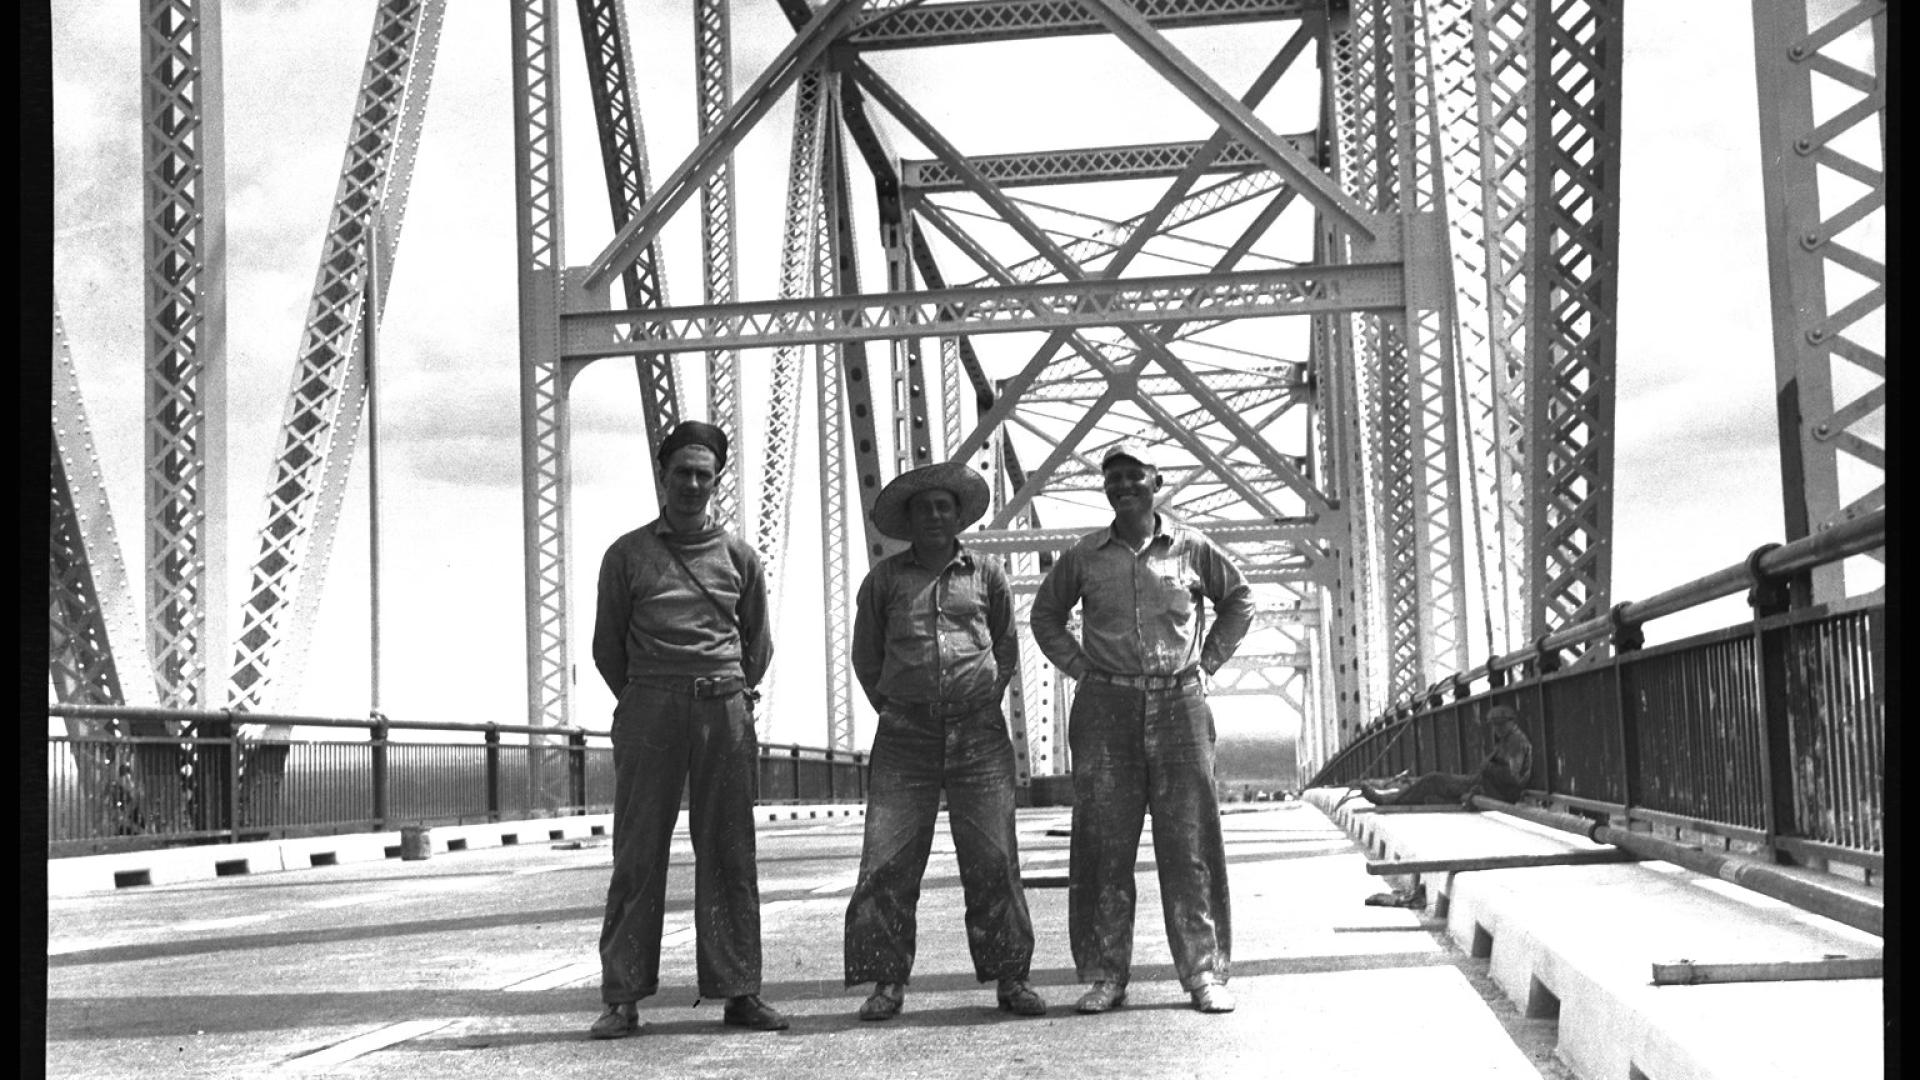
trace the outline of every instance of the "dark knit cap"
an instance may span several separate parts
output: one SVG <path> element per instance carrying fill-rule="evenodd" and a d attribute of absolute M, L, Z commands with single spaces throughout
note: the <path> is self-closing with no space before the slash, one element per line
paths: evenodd
<path fill-rule="evenodd" d="M 699 421 L 690 420 L 679 423 L 660 444 L 658 452 L 658 461 L 664 465 L 676 451 L 692 445 L 704 446 L 714 453 L 716 460 L 716 468 L 724 468 L 727 460 L 728 450 L 728 438 L 719 427 Z"/>

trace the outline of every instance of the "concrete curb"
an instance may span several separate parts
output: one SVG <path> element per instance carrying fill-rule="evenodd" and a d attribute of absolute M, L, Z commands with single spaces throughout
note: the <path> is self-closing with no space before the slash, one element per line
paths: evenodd
<path fill-rule="evenodd" d="M 1462 950 L 1489 961 L 1489 974 L 1515 1006 L 1530 1017 L 1559 1019 L 1557 1055 L 1584 1080 L 1751 1080 L 1762 1077 L 1879 1076 L 1884 1069 L 1883 979 L 1654 986 L 1652 964 L 1679 961 L 1749 963 L 1883 955 L 1883 939 L 1726 882 L 1661 861 L 1411 875 L 1427 887 L 1430 908 Z M 1401 860 L 1585 850 L 1598 845 L 1500 813 L 1379 815 L 1360 797 L 1334 810 L 1345 789 L 1313 789 L 1303 795 L 1378 859 Z"/>
<path fill-rule="evenodd" d="M 48 859 L 47 888 L 48 896 L 73 896 L 150 885 L 160 885 L 402 858 L 402 832 L 397 830 L 183 847 Z M 429 856 L 465 850 L 606 836 L 612 832 L 611 813 L 431 827 L 427 835 Z M 756 821 L 767 823 L 865 816 L 862 804 L 764 805 L 755 807 Z M 686 815 L 683 811 L 677 828 L 686 828 Z"/>

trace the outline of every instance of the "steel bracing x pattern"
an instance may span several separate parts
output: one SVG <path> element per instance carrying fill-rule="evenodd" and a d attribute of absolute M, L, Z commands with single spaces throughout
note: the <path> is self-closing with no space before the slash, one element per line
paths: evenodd
<path fill-rule="evenodd" d="M 1887 414 L 1885 332 L 1886 77 L 1888 4 L 1880 2 L 1817 5 L 1809 0 L 1755 0 L 1754 20 L 1786 531 L 1788 541 L 1812 535 L 1884 505 Z M 1795 584 L 1795 603 L 1825 603 L 1847 595 L 1844 564 L 1834 562 Z M 1815 8 L 1829 17 L 1815 26 Z"/>
<path fill-rule="evenodd" d="M 633 56 L 623 3 L 618 0 L 577 0 L 602 159 L 615 229 L 624 226 L 643 206 L 650 189 L 644 130 L 633 85 Z M 671 354 L 649 354 L 635 359 L 650 459 L 655 455 L 661 439 L 678 423 L 680 413 L 673 360 Z M 667 284 L 660 272 L 661 258 L 657 242 L 638 249 L 634 262 L 620 275 L 629 308 L 654 308 L 668 306 Z"/>
<path fill-rule="evenodd" d="M 146 641 L 161 705 L 178 708 L 210 708 L 221 693 L 220 652 L 226 648 L 226 531 L 224 487 L 226 477 L 225 260 L 223 124 L 219 4 L 211 1 L 148 0 L 142 15 L 142 67 L 146 364 Z"/>
<path fill-rule="evenodd" d="M 62 320 L 57 307 L 53 315 L 49 513 L 49 676 L 54 699 L 64 704 L 151 704 L 154 685 L 144 650 L 134 647 L 143 639 L 133 585 L 124 562 Z M 156 744 L 111 750 L 77 743 L 72 746 L 78 784 L 88 806 L 104 816 L 101 826 L 104 835 L 127 835 L 164 827 L 159 808 L 181 804 L 184 758 L 175 744 Z M 99 721 L 68 718 L 65 723 L 66 734 L 80 740 L 108 735 L 161 736 L 172 734 L 167 724 L 155 720 Z"/>
<path fill-rule="evenodd" d="M 730 148 L 722 151 L 702 182 L 700 203 L 704 265 L 705 299 L 708 304 L 726 304 L 737 296 L 735 253 L 735 199 Z M 731 105 L 731 56 L 728 0 L 694 0 L 695 68 L 699 133 L 703 138 L 723 126 Z M 740 359 L 736 350 L 720 348 L 707 351 L 708 418 L 739 440 L 739 393 Z M 739 480 L 742 469 L 723 469 L 716 478 L 712 507 L 713 516 L 739 533 L 747 529 L 746 493 Z"/>
<path fill-rule="evenodd" d="M 1464 550 L 1469 515 L 1460 491 L 1459 403 L 1456 370 L 1454 293 L 1446 250 L 1444 193 L 1436 108 L 1424 21 L 1415 17 L 1415 0 L 1393 0 L 1386 10 L 1391 13 L 1396 127 L 1401 137 L 1397 179 L 1402 235 L 1410 281 L 1404 321 L 1409 359 L 1411 438 L 1419 450 L 1415 480 L 1415 507 L 1421 530 L 1418 546 L 1423 607 L 1422 628 L 1427 680 L 1467 668 L 1465 598 L 1468 591 Z"/>
<path fill-rule="evenodd" d="M 1531 61 L 1527 318 L 1529 401 L 1528 547 L 1534 636 L 1605 613 L 1610 590 L 1618 238 L 1622 25 L 1620 0 L 1554 0 L 1535 6 Z"/>
<path fill-rule="evenodd" d="M 342 168 L 294 374 L 280 442 L 268 482 L 266 520 L 242 615 L 229 698 L 234 707 L 255 711 L 298 687 L 365 400 L 365 374 L 361 361 L 361 319 L 379 315 L 362 311 L 368 228 L 375 228 L 389 263 L 396 248 L 444 9 L 442 0 L 385 0 L 378 6 Z M 383 288 L 391 273 L 379 275 Z"/>
<path fill-rule="evenodd" d="M 1465 518 L 1476 538 L 1473 577 L 1483 585 L 1471 607 L 1479 610 L 1486 656 L 1506 652 L 1519 645 L 1516 628 L 1524 628 L 1524 597 L 1523 498 L 1503 496 L 1503 465 L 1525 450 L 1501 389 L 1514 381 L 1497 374 L 1488 251 L 1492 238 L 1489 224 L 1498 187 L 1490 170 L 1495 164 L 1487 144 L 1497 134 L 1482 127 L 1497 110 L 1482 88 L 1489 38 L 1479 0 L 1426 0 L 1424 27 L 1431 45 L 1426 51 L 1433 83 L 1454 290 L 1460 428 L 1465 451 L 1458 483 L 1471 504 Z"/>
<path fill-rule="evenodd" d="M 661 311 L 574 311 L 562 316 L 564 353 L 570 360 L 693 349 L 724 341 L 741 348 L 854 340 L 875 341 L 940 333 L 980 334 L 1116 326 L 1133 328 L 1196 320 L 1223 320 L 1346 311 L 1391 310 L 1403 303 L 1399 269 L 1391 263 L 1306 267 L 1106 280 L 1089 279 L 1057 284 L 920 291 L 903 294 L 866 294 L 835 298 L 810 298 L 794 303 L 764 301 L 709 307 L 678 307 Z"/>
<path fill-rule="evenodd" d="M 831 748 L 854 750 L 853 681 L 850 663 L 852 616 L 848 605 L 853 594 L 853 535 L 860 527 L 869 546 L 876 540 L 869 518 L 862 523 L 851 519 L 855 491 L 860 493 L 863 520 L 873 494 L 849 467 L 848 440 L 873 439 L 870 415 L 863 424 L 849 412 L 860 405 L 861 395 L 846 386 L 847 377 L 865 378 L 864 346 L 857 342 L 816 345 L 819 468 L 821 485 L 821 550 L 823 590 L 827 733 Z M 819 154 L 822 172 L 816 183 L 820 197 L 813 202 L 813 291 L 818 296 L 858 290 L 857 265 L 851 253 L 851 224 L 847 213 L 849 185 L 840 130 L 830 119 L 837 110 L 837 92 L 829 85 Z"/>
<path fill-rule="evenodd" d="M 925 47 L 1051 36 L 1100 33 L 1104 26 L 1094 13 L 1092 3 L 1079 0 L 985 0 L 981 2 L 905 5 L 887 17 L 874 19 L 850 38 L 853 45 L 864 50 Z M 1155 27 L 1172 28 L 1303 18 L 1315 5 L 1304 0 L 1141 0 L 1137 10 Z"/>
<path fill-rule="evenodd" d="M 1113 180 L 1174 178 L 1186 170 L 1204 143 L 1182 142 L 977 156 L 969 159 L 981 175 L 1001 188 Z M 938 160 L 900 162 L 901 185 L 923 195 L 966 189 L 956 173 Z M 1265 168 L 1259 156 L 1245 144 L 1231 143 L 1213 158 L 1211 171 L 1240 172 Z M 1311 157 L 1315 151 L 1316 135 L 1309 133 L 1284 136 L 1288 144 L 1301 155 Z"/>
<path fill-rule="evenodd" d="M 55 308 L 51 357 L 52 486 L 50 496 L 50 590 L 52 687 L 58 702 L 89 704 L 148 704 L 155 688 L 144 651 L 128 647 L 143 640 L 140 612 L 123 558 L 63 321 Z"/>
<path fill-rule="evenodd" d="M 552 330 L 564 297 L 564 235 L 562 226 L 560 62 L 554 0 L 516 0 L 511 9 L 515 110 L 516 196 L 520 322 L 523 525 L 528 662 L 528 724 L 560 727 L 571 719 L 571 652 L 567 632 L 567 574 L 571 536 L 566 461 L 568 417 L 565 403 L 568 379 Z"/>
<path fill-rule="evenodd" d="M 775 351 L 767 404 L 754 544 L 764 564 L 772 610 L 781 611 L 797 454 L 806 349 L 789 345 Z M 812 294 L 819 267 L 819 254 L 823 135 L 828 118 L 826 110 L 828 81 L 821 69 L 805 72 L 796 85 L 778 291 L 783 299 Z M 778 655 L 761 689 L 771 700 L 780 665 Z"/>

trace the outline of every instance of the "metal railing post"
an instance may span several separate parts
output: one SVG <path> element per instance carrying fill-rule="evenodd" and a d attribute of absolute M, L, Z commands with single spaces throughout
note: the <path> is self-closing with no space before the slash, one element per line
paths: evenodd
<path fill-rule="evenodd" d="M 584 814 L 587 806 L 586 773 L 586 737 L 584 731 L 574 730 L 568 734 L 569 753 L 568 762 L 570 810 L 578 814 Z"/>
<path fill-rule="evenodd" d="M 1640 787 L 1637 717 L 1626 688 L 1624 655 L 1639 649 L 1644 644 L 1644 635 L 1639 625 L 1626 618 L 1627 604 L 1621 603 L 1610 608 L 1609 615 L 1613 628 L 1609 638 L 1613 653 L 1606 661 L 1612 668 L 1613 705 L 1615 712 L 1615 727 L 1620 749 L 1623 778 L 1622 798 L 1623 806 L 1623 828 L 1629 828 Z"/>
<path fill-rule="evenodd" d="M 385 716 L 376 712 L 370 728 L 371 781 L 372 793 L 372 815 L 377 830 L 386 830 L 390 815 L 390 799 L 387 752 L 390 729 Z"/>
<path fill-rule="evenodd" d="M 498 821 L 501 817 L 500 781 L 500 734 L 497 725 L 489 724 L 485 733 L 486 810 L 490 821 Z"/>

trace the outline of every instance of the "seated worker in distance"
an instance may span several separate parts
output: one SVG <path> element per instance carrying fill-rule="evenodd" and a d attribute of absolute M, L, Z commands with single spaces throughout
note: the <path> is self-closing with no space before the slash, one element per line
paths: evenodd
<path fill-rule="evenodd" d="M 1475 795 L 1485 795 L 1509 802 L 1519 801 L 1531 774 L 1532 748 L 1526 734 L 1518 727 L 1516 711 L 1507 705 L 1495 705 L 1486 712 L 1486 720 L 1495 739 L 1495 747 L 1475 773 L 1428 772 L 1396 788 L 1383 789 L 1366 782 L 1355 785 L 1360 794 L 1376 805 L 1441 805 L 1458 802 L 1465 804 Z"/>

